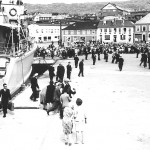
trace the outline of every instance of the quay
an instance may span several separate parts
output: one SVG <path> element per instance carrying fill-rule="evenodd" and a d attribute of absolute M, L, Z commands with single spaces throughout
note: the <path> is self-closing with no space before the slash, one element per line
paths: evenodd
<path fill-rule="evenodd" d="M 59 118 L 58 114 L 48 116 L 45 110 L 39 109 L 39 99 L 36 103 L 30 100 L 31 88 L 29 86 L 14 98 L 15 107 L 34 107 L 37 109 L 15 109 L 13 113 L 10 111 L 5 119 L 0 114 L 0 135 L 1 147 L 6 150 L 12 149 L 13 150 L 45 150 L 54 148 L 64 150 L 68 149 L 73 150 L 77 149 L 82 150 L 90 149 L 101 150 L 108 150 L 112 149 L 119 150 L 150 150 L 149 133 L 149 128 L 150 124 L 149 120 L 150 116 L 150 104 L 149 102 L 150 98 L 149 91 L 150 75 L 149 69 L 139 66 L 140 58 L 135 58 L 135 54 L 121 54 L 125 60 L 125 64 L 122 72 L 119 71 L 117 64 L 111 64 L 111 55 L 107 63 L 102 59 L 96 62 L 96 66 L 92 65 L 92 62 L 90 54 L 88 60 L 83 61 L 85 65 L 84 72 L 84 77 L 78 77 L 78 68 L 74 68 L 74 60 L 69 60 L 73 68 L 70 85 L 76 89 L 77 93 L 73 96 L 72 100 L 74 103 L 77 97 L 81 98 L 87 114 L 87 123 L 85 127 L 85 144 L 74 144 L 74 133 L 72 143 L 73 143 L 71 147 L 66 146 L 63 139 L 62 122 Z M 46 87 L 49 83 L 48 70 L 43 75 L 38 77 L 38 82 L 41 90 Z M 58 60 L 54 65 L 55 68 L 60 62 L 66 67 L 68 60 Z M 80 56 L 80 60 L 85 57 L 84 56 Z"/>

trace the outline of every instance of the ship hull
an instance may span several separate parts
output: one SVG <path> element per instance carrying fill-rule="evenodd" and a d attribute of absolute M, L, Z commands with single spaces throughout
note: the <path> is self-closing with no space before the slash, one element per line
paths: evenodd
<path fill-rule="evenodd" d="M 3 83 L 6 83 L 8 87 L 10 90 L 11 94 L 14 94 L 19 88 L 20 90 L 21 85 L 25 83 L 25 82 L 29 77 L 31 73 L 32 69 L 32 66 L 34 55 L 36 48 L 35 46 L 33 49 L 33 50 L 27 52 L 21 56 L 19 57 L 10 57 L 10 61 L 6 69 L 6 73 L 4 77 L 0 79 L 0 88 L 3 88 Z"/>

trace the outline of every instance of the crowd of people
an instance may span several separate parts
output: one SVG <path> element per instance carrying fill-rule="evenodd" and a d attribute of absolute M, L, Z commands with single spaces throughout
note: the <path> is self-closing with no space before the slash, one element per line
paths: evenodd
<path fill-rule="evenodd" d="M 76 133 L 76 141 L 74 142 L 78 143 L 79 141 L 79 136 L 82 137 L 80 141 L 82 142 L 80 143 L 84 143 L 83 138 L 83 125 L 86 121 L 86 117 L 85 112 L 82 108 L 81 106 L 82 102 L 83 102 L 80 97 L 75 100 L 73 100 L 73 95 L 76 94 L 76 89 L 71 87 L 70 82 L 71 80 L 71 76 L 72 68 L 71 62 L 68 62 L 68 63 L 65 68 L 64 65 L 60 63 L 56 67 L 56 68 L 51 63 L 48 69 L 49 73 L 49 85 L 46 86 L 40 93 L 40 102 L 43 106 L 44 110 L 46 110 L 47 115 L 56 114 L 54 113 L 59 113 L 59 117 L 62 121 L 62 125 L 65 139 L 65 144 L 71 146 L 72 143 L 71 136 L 73 133 L 73 127 Z M 38 74 L 35 74 L 31 79 L 31 84 L 32 94 L 29 98 L 34 101 L 38 98 L 36 92 L 39 88 L 37 77 Z M 76 63 L 76 59 L 75 61 L 75 68 L 79 68 L 79 72 L 78 76 L 82 75 L 83 76 L 84 76 L 83 72 L 84 66 L 84 59 L 83 59 L 79 61 L 79 57 L 76 55 L 74 56 L 78 58 Z M 56 69 L 56 73 L 55 74 L 55 69 Z M 66 73 L 66 78 L 65 76 Z"/>
<path fill-rule="evenodd" d="M 124 44 L 104 43 L 100 43 L 98 40 L 94 42 L 90 42 L 86 44 L 81 44 L 69 47 L 62 47 L 56 48 L 52 43 L 47 49 L 43 48 L 38 48 L 36 52 L 36 56 L 40 56 L 45 59 L 46 56 L 50 56 L 53 59 L 55 56 L 65 58 L 72 57 L 74 61 L 74 67 L 72 67 L 70 60 L 66 66 L 66 67 L 60 62 L 56 68 L 52 64 L 48 67 L 49 75 L 49 85 L 41 91 L 40 96 L 40 102 L 43 106 L 46 111 L 47 115 L 49 115 L 57 112 L 59 113 L 59 117 L 62 121 L 63 130 L 65 137 L 65 144 L 71 146 L 71 135 L 73 131 L 73 128 L 75 128 L 76 136 L 76 143 L 78 143 L 78 135 L 80 132 L 82 137 L 81 142 L 84 143 L 83 138 L 84 125 L 86 122 L 86 116 L 84 111 L 82 108 L 82 104 L 83 102 L 81 98 L 76 98 L 76 106 L 74 106 L 72 102 L 73 100 L 73 95 L 76 94 L 76 89 L 71 87 L 70 83 L 71 79 L 72 69 L 75 68 L 79 68 L 78 76 L 84 77 L 84 62 L 89 59 L 89 55 L 92 61 L 92 65 L 96 65 L 96 61 L 99 61 L 103 58 L 105 62 L 108 62 L 110 53 L 111 55 L 111 63 L 118 64 L 119 71 L 122 71 L 124 62 L 124 57 L 123 59 L 122 54 L 135 53 L 137 59 L 141 53 L 141 59 L 140 66 L 143 64 L 144 67 L 150 67 L 150 52 L 149 45 L 141 43 L 142 44 Z M 6 117 L 8 104 L 11 99 L 10 91 L 5 83 L 2 90 L 0 90 L 0 95 L 2 98 L 0 106 L 2 107 L 4 116 L 2 117 Z M 32 94 L 30 97 L 31 100 L 36 101 L 39 96 L 37 92 L 40 88 L 38 84 L 37 73 L 31 78 L 31 84 Z M 85 56 L 85 59 L 82 57 L 81 61 L 79 58 L 80 55 Z M 66 72 L 66 78 L 64 77 Z M 55 74 L 55 69 L 57 70 Z M 53 78 L 56 77 L 56 79 Z"/>

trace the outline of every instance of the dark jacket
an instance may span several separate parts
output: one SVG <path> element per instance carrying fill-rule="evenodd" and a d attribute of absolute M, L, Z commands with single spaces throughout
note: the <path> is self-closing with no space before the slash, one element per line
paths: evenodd
<path fill-rule="evenodd" d="M 2 104 L 8 104 L 8 101 L 11 100 L 11 96 L 9 88 L 8 90 L 7 88 L 5 92 L 4 89 L 1 89 L 0 91 L 0 95 Z"/>
<path fill-rule="evenodd" d="M 62 93 L 64 93 L 66 91 L 68 95 L 69 93 L 70 98 L 72 98 L 71 94 L 75 94 L 76 92 L 71 90 L 71 86 L 68 84 L 66 84 L 63 89 Z"/>
<path fill-rule="evenodd" d="M 31 88 L 39 88 L 39 87 L 36 77 L 32 77 L 31 80 Z"/>
<path fill-rule="evenodd" d="M 50 66 L 48 70 L 49 70 L 49 76 L 55 76 L 54 72 L 55 70 L 53 66 Z"/>
<path fill-rule="evenodd" d="M 79 66 L 80 70 L 83 70 L 84 65 L 83 61 L 80 61 Z"/>
<path fill-rule="evenodd" d="M 67 65 L 67 71 L 68 73 L 72 71 L 72 69 L 71 65 Z"/>
<path fill-rule="evenodd" d="M 50 103 L 51 101 L 51 104 L 54 100 L 53 101 L 54 96 L 55 86 L 53 85 L 49 85 L 47 86 L 46 95 L 46 103 Z"/>

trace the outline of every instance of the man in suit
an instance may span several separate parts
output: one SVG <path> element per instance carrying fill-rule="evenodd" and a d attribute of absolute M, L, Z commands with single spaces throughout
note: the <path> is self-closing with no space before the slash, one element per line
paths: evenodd
<path fill-rule="evenodd" d="M 118 66 L 120 71 L 122 71 L 124 60 L 121 55 L 120 57 L 119 55 Z"/>
<path fill-rule="evenodd" d="M 31 79 L 31 83 L 32 95 L 30 97 L 31 100 L 36 101 L 37 101 L 36 98 L 37 98 L 36 93 L 37 95 L 37 89 L 39 89 L 39 87 L 37 79 L 38 74 L 36 73 Z"/>
<path fill-rule="evenodd" d="M 81 73 L 83 77 L 84 75 L 83 71 L 84 69 L 84 62 L 83 64 L 84 60 L 85 59 L 82 59 L 79 64 L 79 72 L 78 77 L 79 75 L 79 78 Z"/>
<path fill-rule="evenodd" d="M 56 81 L 61 80 L 63 81 L 65 70 L 64 66 L 60 63 L 58 67 L 57 68 L 57 74 Z"/>
<path fill-rule="evenodd" d="M 51 105 L 54 101 L 53 97 L 54 99 L 55 84 L 54 86 L 53 81 L 50 81 L 50 83 L 47 87 L 46 94 L 46 99 L 47 109 L 49 105 L 50 107 L 50 103 Z"/>
<path fill-rule="evenodd" d="M 5 82 L 3 85 L 3 89 L 0 90 L 0 94 L 2 107 L 3 111 L 3 117 L 6 117 L 8 104 L 9 100 L 11 100 L 10 90 L 8 88 L 7 90 L 7 85 Z"/>
<path fill-rule="evenodd" d="M 52 65 L 51 63 L 48 69 L 49 73 L 50 81 L 53 81 L 53 77 L 55 76 L 55 72 L 54 74 L 55 68 L 53 67 L 53 63 Z"/>
<path fill-rule="evenodd" d="M 75 68 L 79 67 L 78 66 L 78 64 L 79 58 L 76 54 L 74 58 L 75 64 Z"/>
<path fill-rule="evenodd" d="M 71 78 L 71 74 L 72 68 L 70 63 L 69 61 L 67 67 L 66 65 L 67 71 L 67 78 L 70 79 Z"/>

